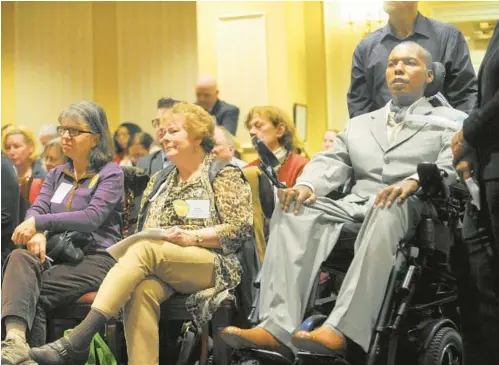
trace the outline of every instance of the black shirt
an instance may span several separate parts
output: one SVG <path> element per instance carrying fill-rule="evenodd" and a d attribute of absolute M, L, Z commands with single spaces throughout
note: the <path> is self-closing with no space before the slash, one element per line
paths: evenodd
<path fill-rule="evenodd" d="M 479 77 L 479 98 L 477 107 L 464 122 L 463 127 L 464 138 L 471 146 L 477 150 L 479 165 L 479 177 L 485 180 L 494 179 L 499 179 L 499 21 L 496 26 L 480 68 Z"/>
<path fill-rule="evenodd" d="M 352 117 L 373 111 L 381 108 L 390 100 L 391 96 L 386 83 L 385 74 L 389 55 L 395 46 L 405 41 L 412 41 L 420 45 L 430 52 L 434 62 L 440 62 L 445 66 L 446 75 L 442 92 L 452 106 L 468 114 L 476 104 L 477 92 L 477 84 L 474 70 L 470 58 L 469 49 L 461 32 L 454 26 L 430 19 L 418 14 L 413 27 L 413 34 L 403 39 L 397 38 L 395 31 L 390 24 L 373 32 L 364 38 L 355 49 L 353 57 L 351 83 L 347 96 L 349 113 Z"/>

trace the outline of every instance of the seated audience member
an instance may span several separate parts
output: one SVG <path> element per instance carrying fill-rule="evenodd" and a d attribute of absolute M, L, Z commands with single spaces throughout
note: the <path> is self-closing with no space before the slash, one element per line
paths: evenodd
<path fill-rule="evenodd" d="M 217 126 L 216 125 L 214 134 L 215 138 L 215 146 L 213 149 L 213 153 L 217 159 L 222 160 L 229 162 L 234 165 L 242 168 L 248 164 L 234 156 L 235 151 L 234 142 L 234 136 L 223 127 Z"/>
<path fill-rule="evenodd" d="M 161 148 L 138 160 L 137 167 L 144 169 L 145 174 L 152 176 L 157 172 L 161 170 L 169 164 L 168 160 L 167 160 L 165 152 L 161 144 Z M 152 120 L 152 124 L 155 129 L 155 137 L 157 142 L 161 141 L 165 133 L 165 129 L 161 122 L 162 119 L 166 112 L 172 108 L 176 104 L 180 102 L 171 98 L 160 98 L 157 103 L 157 116 Z"/>
<path fill-rule="evenodd" d="M 121 239 L 123 204 L 123 173 L 117 165 L 111 162 L 113 154 L 112 140 L 105 113 L 99 105 L 85 101 L 72 104 L 60 114 L 58 131 L 61 136 L 63 149 L 68 162 L 51 170 L 35 203 L 27 212 L 25 221 L 15 229 L 11 239 L 17 245 L 26 245 L 26 249 L 16 249 L 10 254 L 3 278 L 2 293 L 2 320 L 7 332 L 1 348 L 2 364 L 23 364 L 29 360 L 27 334 L 33 347 L 46 343 L 46 319 L 56 308 L 73 303 L 85 293 L 97 290 L 108 271 L 116 262 L 105 250 Z M 93 241 L 84 250 L 84 257 L 78 264 L 60 261 L 54 266 L 47 262 L 47 232 L 77 231 L 89 234 Z"/>
<path fill-rule="evenodd" d="M 246 127 L 249 131 L 251 137 L 256 136 L 260 138 L 270 150 L 274 153 L 281 163 L 278 169 L 278 179 L 290 187 L 294 186 L 297 178 L 302 172 L 304 167 L 309 160 L 299 154 L 302 149 L 301 143 L 298 139 L 294 125 L 290 121 L 281 110 L 273 106 L 253 107 L 249 112 L 245 124 Z M 261 160 L 257 159 L 249 163 L 247 166 L 258 166 Z"/>
<path fill-rule="evenodd" d="M 114 134 L 113 138 L 115 149 L 115 155 L 112 161 L 118 164 L 124 159 L 128 159 L 128 147 L 131 139 L 138 133 L 142 131 L 140 127 L 137 124 L 129 122 L 123 122 L 118 128 Z"/>
<path fill-rule="evenodd" d="M 219 91 L 218 89 L 216 80 L 212 77 L 206 76 L 198 79 L 195 90 L 196 94 L 196 104 L 200 106 L 212 115 L 216 117 L 216 124 L 225 128 L 233 135 L 236 135 L 239 115 L 240 112 L 238 107 L 225 102 L 218 98 Z"/>
<path fill-rule="evenodd" d="M 6 129 L 3 134 L 2 141 L 2 147 L 4 152 L 16 168 L 21 196 L 20 205 L 20 217 L 23 218 L 27 210 L 38 194 L 41 183 L 45 177 L 46 173 L 36 152 L 35 139 L 31 131 L 23 126 L 17 126 Z"/>
<path fill-rule="evenodd" d="M 418 1 L 384 1 L 384 10 L 389 16 L 388 24 L 381 28 L 369 34 L 359 43 L 354 52 L 352 64 L 351 83 L 347 96 L 349 114 L 351 118 L 376 110 L 382 107 L 392 98 L 383 74 L 389 54 L 396 45 L 406 41 L 412 41 L 419 44 L 432 55 L 433 61 L 442 63 L 447 71 L 441 91 L 452 106 L 468 114 L 477 102 L 477 82 L 467 43 L 463 35 L 455 26 L 427 18 L 418 12 Z"/>
<path fill-rule="evenodd" d="M 12 242 L 11 237 L 15 227 L 19 224 L 19 199 L 20 199 L 17 175 L 14 167 L 10 160 L 3 153 L 1 156 L 1 264 L 2 270 L 6 258 L 8 255 L 15 247 Z"/>
<path fill-rule="evenodd" d="M 39 131 L 38 137 L 40 142 L 43 147 L 50 141 L 58 137 L 57 129 L 57 125 L 53 124 L 48 124 L 42 126 Z"/>
<path fill-rule="evenodd" d="M 335 130 L 330 129 L 325 131 L 323 138 L 323 144 L 322 149 L 323 151 L 327 151 L 332 149 L 333 143 L 338 133 L 336 130 Z"/>
<path fill-rule="evenodd" d="M 64 156 L 60 142 L 60 138 L 57 138 L 45 144 L 44 153 L 42 157 L 43 166 L 45 171 L 49 171 L 55 167 L 64 164 Z M 41 190 L 44 182 L 42 178 L 37 178 L 32 180 L 28 195 L 29 204 L 33 204 Z"/>
<path fill-rule="evenodd" d="M 129 365 L 158 364 L 159 350 L 158 327 L 161 303 L 167 300 L 176 292 L 193 294 L 187 300 L 187 308 L 196 324 L 202 325 L 209 321 L 224 299 L 234 299 L 233 291 L 241 280 L 241 266 L 237 256 L 242 241 L 252 236 L 251 190 L 238 168 L 221 165 L 211 154 L 214 143 L 214 124 L 210 115 L 198 106 L 180 102 L 162 117 L 166 132 L 162 140 L 167 156 L 174 164 L 153 176 L 144 194 L 137 231 L 145 230 L 125 240 L 109 251 L 119 261 L 105 278 L 86 318 L 69 335 L 43 347 L 30 350 L 31 358 L 39 363 L 62 364 L 73 363 L 85 359 L 93 335 L 100 330 L 110 318 L 117 316 L 120 309 L 124 306 L 124 321 Z M 213 169 L 218 166 L 222 166 L 218 171 Z"/>
<path fill-rule="evenodd" d="M 447 182 L 452 183 L 457 179 L 452 164 L 451 139 L 457 128 L 452 130 L 436 125 L 439 121 L 432 119 L 432 107 L 423 95 L 426 84 L 432 82 L 431 55 L 416 43 L 408 42 L 396 46 L 389 56 L 386 77 L 392 96 L 391 101 L 382 109 L 350 120 L 344 132 L 339 134 L 331 151 L 317 154 L 305 168 L 294 187 L 280 191 L 281 210 L 276 207 L 271 221 L 270 236 L 262 271 L 260 286 L 260 318 L 262 322 L 256 329 L 244 330 L 231 326 L 223 330 L 221 337 L 234 348 L 253 347 L 274 350 L 292 358 L 296 348 L 326 354 L 344 350 L 347 337 L 367 351 L 382 301 L 399 242 L 412 236 L 418 224 L 424 203 L 412 195 L 419 187 L 417 164 L 424 162 L 434 162 L 448 174 Z M 322 327 L 310 332 L 298 331 L 317 271 L 336 245 L 343 223 L 364 222 L 355 243 L 355 256 L 345 277 L 333 311 Z M 355 177 L 351 194 L 336 202 L 324 197 L 346 182 L 349 177 Z"/>
<path fill-rule="evenodd" d="M 128 149 L 128 160 L 130 164 L 127 166 L 137 166 L 139 159 L 145 157 L 149 154 L 149 150 L 153 142 L 153 138 L 150 134 L 143 132 L 138 132 L 134 137 Z M 120 165 L 124 166 L 122 163 Z"/>
<path fill-rule="evenodd" d="M 63 150 L 61 144 L 61 138 L 56 138 L 46 143 L 44 150 L 43 157 L 45 167 L 47 171 L 49 171 L 56 167 L 61 165 L 65 163 Z"/>

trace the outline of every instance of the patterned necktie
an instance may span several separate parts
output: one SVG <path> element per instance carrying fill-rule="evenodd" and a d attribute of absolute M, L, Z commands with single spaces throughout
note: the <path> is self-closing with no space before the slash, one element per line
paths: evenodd
<path fill-rule="evenodd" d="M 391 104 L 390 109 L 393 114 L 394 114 L 393 119 L 393 121 L 397 124 L 403 121 L 409 107 L 407 106 L 398 106 Z"/>

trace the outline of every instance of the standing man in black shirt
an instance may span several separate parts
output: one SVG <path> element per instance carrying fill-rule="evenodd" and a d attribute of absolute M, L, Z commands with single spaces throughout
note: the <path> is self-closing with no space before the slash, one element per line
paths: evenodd
<path fill-rule="evenodd" d="M 463 340 L 465 351 L 465 361 L 467 365 L 499 364 L 499 23 L 498 21 L 482 62 L 478 76 L 479 90 L 477 107 L 463 123 L 463 129 L 451 140 L 455 164 L 466 158 L 469 148 L 476 150 L 477 165 L 474 171 L 480 187 L 480 208 L 478 212 L 469 205 L 463 223 L 463 240 L 465 244 L 464 262 L 459 265 L 463 275 L 459 278 L 460 288 L 460 310 L 462 321 Z M 484 233 L 487 238 L 482 240 Z"/>
<path fill-rule="evenodd" d="M 442 63 L 447 71 L 442 92 L 452 106 L 457 109 L 469 113 L 476 103 L 477 85 L 475 74 L 470 58 L 469 49 L 461 32 L 453 26 L 425 17 L 418 12 L 418 1 L 385 1 L 384 10 L 389 16 L 389 23 L 385 26 L 366 36 L 355 49 L 353 57 L 351 83 L 347 98 L 350 118 L 379 109 L 385 105 L 391 98 L 385 78 L 388 56 L 394 47 L 404 41 L 412 41 L 419 44 L 431 53 L 433 61 Z"/>

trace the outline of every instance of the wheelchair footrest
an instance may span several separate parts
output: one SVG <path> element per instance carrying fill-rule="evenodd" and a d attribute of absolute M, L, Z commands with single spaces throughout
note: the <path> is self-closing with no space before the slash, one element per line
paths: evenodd
<path fill-rule="evenodd" d="M 256 349 L 243 349 L 237 351 L 243 359 L 253 359 L 258 361 L 262 364 L 270 364 L 293 365 L 294 362 L 280 354 L 276 352 L 264 350 Z"/>

